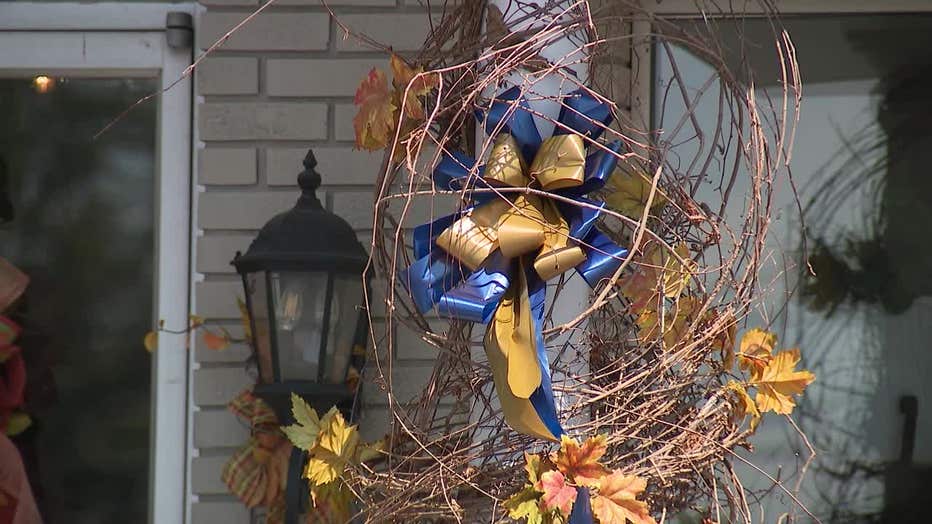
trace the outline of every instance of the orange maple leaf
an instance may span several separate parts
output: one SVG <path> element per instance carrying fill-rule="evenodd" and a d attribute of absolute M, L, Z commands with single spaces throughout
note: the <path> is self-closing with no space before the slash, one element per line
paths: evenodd
<path fill-rule="evenodd" d="M 543 492 L 542 501 L 543 510 L 547 511 L 556 509 L 560 511 L 563 515 L 568 516 L 576 499 L 577 491 L 574 487 L 567 485 L 563 474 L 558 471 L 547 471 L 542 474 L 540 481 L 536 484 L 535 488 L 539 491 Z"/>
<path fill-rule="evenodd" d="M 774 356 L 760 372 L 755 372 L 752 376 L 752 383 L 759 389 L 755 399 L 760 412 L 774 411 L 779 414 L 790 414 L 796 405 L 791 395 L 801 394 L 808 385 L 815 380 L 815 375 L 807 370 L 794 371 L 794 369 L 800 358 L 800 353 L 798 349 L 783 351 Z"/>
<path fill-rule="evenodd" d="M 385 148 L 395 128 L 395 113 L 397 109 L 393 103 L 386 76 L 382 71 L 373 68 L 357 89 L 354 100 L 355 105 L 360 107 L 353 121 L 356 139 L 356 147 L 370 151 Z"/>
<path fill-rule="evenodd" d="M 393 85 L 396 91 L 399 106 L 404 108 L 405 116 L 422 121 L 425 117 L 423 106 L 418 97 L 425 96 L 438 85 L 439 81 L 436 74 L 423 74 L 423 67 L 412 68 L 400 57 L 393 53 L 390 59 L 390 63 L 393 74 Z M 403 95 L 404 99 L 402 104 Z"/>
<path fill-rule="evenodd" d="M 594 486 L 599 483 L 599 479 L 607 473 L 607 469 L 597 461 L 607 452 L 606 436 L 602 435 L 589 438 L 581 445 L 574 439 L 565 435 L 561 437 L 561 446 L 554 461 L 559 470 L 577 484 L 587 486 Z"/>
<path fill-rule="evenodd" d="M 215 333 L 215 332 L 205 329 L 202 338 L 205 345 L 208 349 L 217 351 L 225 349 L 229 346 L 229 338 L 224 335 Z"/>
<path fill-rule="evenodd" d="M 651 517 L 647 503 L 636 498 L 646 487 L 646 481 L 640 477 L 625 475 L 618 469 L 601 478 L 598 487 L 598 493 L 592 497 L 592 509 L 600 524 L 625 524 L 629 521 L 633 524 L 656 524 L 655 520 Z"/>

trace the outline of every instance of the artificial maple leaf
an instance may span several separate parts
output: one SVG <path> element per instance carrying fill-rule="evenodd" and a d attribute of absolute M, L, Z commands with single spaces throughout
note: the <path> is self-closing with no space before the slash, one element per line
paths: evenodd
<path fill-rule="evenodd" d="M 415 69 L 410 67 L 402 58 L 393 53 L 390 59 L 390 63 L 393 74 L 393 85 L 397 94 L 398 108 L 403 107 L 406 117 L 422 121 L 425 117 L 423 106 L 419 98 L 426 95 L 439 84 L 436 74 L 429 74 L 423 75 L 423 68 L 419 67 Z"/>
<path fill-rule="evenodd" d="M 230 341 L 228 337 L 222 334 L 218 334 L 210 330 L 205 329 L 203 333 L 202 338 L 206 348 L 212 350 L 217 351 L 225 349 L 229 346 Z"/>
<path fill-rule="evenodd" d="M 191 329 L 193 329 L 201 326 L 205 324 L 205 319 L 201 316 L 193 314 L 189 316 L 189 324 Z"/>
<path fill-rule="evenodd" d="M 314 484 L 320 485 L 331 482 L 339 478 L 346 466 L 355 456 L 359 436 L 355 425 L 347 425 L 343 417 L 334 406 L 320 421 L 321 430 L 317 444 L 311 451 L 311 456 L 305 471 L 305 476 Z"/>
<path fill-rule="evenodd" d="M 344 524 L 352 521 L 352 510 L 351 503 L 354 495 L 343 482 L 331 482 L 323 485 L 316 485 L 311 487 L 312 507 L 308 513 L 306 522 L 318 524 Z"/>
<path fill-rule="evenodd" d="M 666 348 L 671 348 L 681 341 L 693 319 L 696 310 L 701 304 L 698 299 L 690 297 L 682 297 L 665 313 L 663 326 L 659 326 L 659 315 L 656 310 L 649 308 L 644 308 L 635 320 L 638 327 L 638 338 L 640 342 L 645 344 L 655 341 L 661 334 Z"/>
<path fill-rule="evenodd" d="M 384 73 L 380 70 L 373 68 L 357 89 L 354 100 L 355 105 L 359 107 L 358 111 L 353 120 L 356 140 L 356 147 L 372 151 L 386 146 L 395 128 L 395 114 L 396 108 L 392 101 L 392 96 L 389 91 L 387 79 Z"/>
<path fill-rule="evenodd" d="M 670 254 L 663 246 L 653 243 L 647 247 L 636 271 L 632 276 L 622 281 L 621 285 L 622 291 L 632 302 L 631 310 L 637 314 L 657 303 L 658 295 L 662 294 L 666 298 L 677 299 L 689 283 L 695 265 L 689 257 L 688 249 L 685 243 L 680 243 L 674 247 L 674 254 Z"/>
<path fill-rule="evenodd" d="M 536 454 L 530 454 L 525 451 L 524 456 L 526 461 L 525 470 L 527 472 L 530 485 L 535 485 L 539 482 L 542 471 L 542 461 L 540 455 Z"/>
<path fill-rule="evenodd" d="M 606 468 L 597 461 L 607 452 L 606 436 L 602 435 L 589 438 L 581 445 L 574 439 L 564 435 L 561 438 L 561 446 L 554 461 L 560 471 L 578 485 L 589 486 L 597 485 L 600 478 L 607 473 Z"/>
<path fill-rule="evenodd" d="M 625 475 L 618 469 L 601 478 L 598 487 L 598 492 L 592 496 L 592 509 L 600 524 L 625 524 L 629 521 L 633 524 L 656 524 L 650 513 L 646 502 L 637 500 L 637 496 L 646 489 L 646 481 L 640 477 Z"/>
<path fill-rule="evenodd" d="M 567 486 L 564 475 L 559 471 L 547 471 L 542 474 L 540 480 L 535 487 L 544 494 L 541 496 L 542 508 L 546 511 L 557 510 L 563 515 L 568 516 L 576 499 L 577 491 L 573 486 Z"/>
<path fill-rule="evenodd" d="M 291 396 L 292 414 L 296 424 L 281 427 L 282 430 L 294 446 L 304 451 L 309 451 L 316 446 L 321 429 L 321 422 L 316 411 L 302 398 L 292 392 Z"/>
<path fill-rule="evenodd" d="M 793 349 L 778 353 L 769 361 L 764 369 L 752 376 L 752 382 L 757 388 L 756 402 L 758 409 L 762 412 L 773 411 L 779 414 L 790 414 L 795 406 L 792 396 L 801 394 L 808 385 L 815 380 L 815 375 L 807 370 L 793 370 L 800 359 L 800 353 L 798 349 Z"/>
<path fill-rule="evenodd" d="M 761 419 L 761 413 L 756 404 L 751 398 L 746 389 L 742 384 L 734 381 L 729 381 L 725 388 L 735 393 L 736 402 L 734 405 L 734 417 L 736 421 L 742 421 L 747 415 L 751 415 L 750 426 L 751 431 L 755 431 Z"/>
<path fill-rule="evenodd" d="M 143 344 L 146 350 L 151 353 L 157 348 L 158 340 L 158 336 L 157 332 L 153 331 L 149 331 L 144 337 Z"/>
<path fill-rule="evenodd" d="M 543 520 L 543 516 L 540 506 L 540 502 L 541 492 L 530 486 L 528 486 L 513 495 L 503 503 L 508 512 L 509 517 L 516 520 L 525 518 L 528 524 L 542 524 Z"/>
<path fill-rule="evenodd" d="M 640 220 L 644 213 L 652 185 L 652 180 L 643 174 L 640 170 L 633 168 L 626 168 L 619 165 L 609 179 L 607 186 L 608 192 L 603 199 L 609 207 L 630 218 Z M 651 211 L 662 208 L 669 200 L 658 188 L 652 200 Z"/>
<path fill-rule="evenodd" d="M 20 411 L 16 411 L 10 415 L 6 422 L 6 426 L 5 431 L 7 435 L 12 437 L 18 435 L 27 429 L 32 425 L 32 419 L 27 413 Z"/>
<path fill-rule="evenodd" d="M 240 318 L 246 341 L 251 343 L 252 339 L 252 329 L 248 309 L 244 301 L 237 296 L 237 305 L 240 312 Z"/>
<path fill-rule="evenodd" d="M 760 372 L 768 363 L 772 357 L 772 353 L 777 340 L 776 334 L 757 328 L 746 331 L 742 338 L 739 347 L 738 361 L 740 370 L 745 371 Z"/>

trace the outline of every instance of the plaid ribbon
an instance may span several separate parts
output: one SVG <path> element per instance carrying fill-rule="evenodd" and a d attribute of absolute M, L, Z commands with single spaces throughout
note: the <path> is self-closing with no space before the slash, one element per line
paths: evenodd
<path fill-rule="evenodd" d="M 251 390 L 245 390 L 228 403 L 228 410 L 251 425 L 251 436 L 247 443 L 234 453 L 224 466 L 221 478 L 231 492 L 236 496 L 249 508 L 260 506 L 268 508 L 266 523 L 271 524 L 283 523 L 285 505 L 284 488 L 287 481 L 288 460 L 292 447 L 290 442 L 280 432 L 277 418 L 274 412 L 265 402 L 254 396 Z"/>

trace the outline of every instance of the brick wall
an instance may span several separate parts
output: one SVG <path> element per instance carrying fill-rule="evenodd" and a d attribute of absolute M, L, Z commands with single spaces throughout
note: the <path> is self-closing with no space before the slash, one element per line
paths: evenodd
<path fill-rule="evenodd" d="M 240 284 L 229 262 L 237 250 L 245 250 L 257 229 L 275 214 L 291 208 L 297 196 L 295 179 L 307 148 L 314 147 L 324 183 L 318 194 L 327 207 L 349 220 L 366 246 L 371 235 L 372 188 L 382 155 L 353 151 L 352 98 L 359 80 L 374 65 L 387 71 L 387 57 L 345 37 L 316 0 L 280 0 L 233 37 L 197 70 L 196 81 L 198 99 L 196 126 L 200 142 L 197 153 L 199 193 L 195 204 L 197 225 L 195 311 L 212 323 L 226 327 L 236 336 L 240 335 L 236 297 L 241 295 Z M 230 495 L 218 477 L 226 458 L 248 437 L 248 429 L 225 410 L 225 403 L 253 380 L 245 370 L 249 349 L 241 344 L 217 353 L 196 345 L 193 355 L 191 397 L 192 444 L 190 485 L 191 523 L 249 523 L 250 513 Z M 426 11 L 413 0 L 329 0 L 329 4 L 345 24 L 401 51 L 417 49 L 427 34 Z M 203 9 L 196 28 L 198 50 L 203 50 L 258 6 L 258 0 L 202 0 Z M 397 332 L 396 375 L 413 396 L 431 370 L 432 349 L 403 328 Z M 389 418 L 377 387 L 368 387 L 360 427 L 369 439 L 386 432 Z"/>

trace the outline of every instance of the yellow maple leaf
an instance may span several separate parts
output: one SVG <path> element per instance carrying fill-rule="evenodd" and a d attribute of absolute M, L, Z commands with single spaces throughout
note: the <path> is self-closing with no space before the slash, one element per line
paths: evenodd
<path fill-rule="evenodd" d="M 689 251 L 685 243 L 681 242 L 675 246 L 672 254 L 664 247 L 652 242 L 646 248 L 643 256 L 638 262 L 638 267 L 635 273 L 621 282 L 621 290 L 632 302 L 632 311 L 637 314 L 657 303 L 658 296 L 662 294 L 664 298 L 674 299 L 678 298 L 686 288 L 692 276 L 696 264 L 689 257 Z"/>
<path fill-rule="evenodd" d="M 561 447 L 553 461 L 561 472 L 578 485 L 589 486 L 598 484 L 600 478 L 607 473 L 607 469 L 597 461 L 607 452 L 606 436 L 602 435 L 591 437 L 581 445 L 574 439 L 562 434 L 561 439 Z"/>
<path fill-rule="evenodd" d="M 508 498 L 504 503 L 504 507 L 508 510 L 508 514 L 511 519 L 517 520 L 522 518 L 526 519 L 527 524 L 541 524 L 543 520 L 543 515 L 540 506 L 540 499 L 542 494 L 533 487 L 528 486 Z"/>
<path fill-rule="evenodd" d="M 353 120 L 356 140 L 356 147 L 372 151 L 384 148 L 390 139 L 395 129 L 395 118 L 396 108 L 392 101 L 392 96 L 389 91 L 387 78 L 381 70 L 373 68 L 361 83 L 356 92 L 354 102 L 359 108 L 357 113 Z"/>
<path fill-rule="evenodd" d="M 158 340 L 158 336 L 157 332 L 153 331 L 148 331 L 144 337 L 143 343 L 146 350 L 151 353 L 157 348 Z"/>
<path fill-rule="evenodd" d="M 775 334 L 759 328 L 754 328 L 746 332 L 742 337 L 739 348 L 738 360 L 739 368 L 743 371 L 747 371 L 758 372 L 764 368 L 772 358 L 773 350 L 776 344 L 777 338 Z"/>
<path fill-rule="evenodd" d="M 353 514 L 351 505 L 353 498 L 353 493 L 343 482 L 332 482 L 327 484 L 311 486 L 311 505 L 309 509 L 306 522 L 318 524 L 344 524 L 352 521 Z"/>
<path fill-rule="evenodd" d="M 241 322 L 244 332 L 244 336 L 247 342 L 251 344 L 252 342 L 252 331 L 251 320 L 249 316 L 248 308 L 243 300 L 237 297 L 237 305 L 239 309 Z"/>
<path fill-rule="evenodd" d="M 735 358 L 735 353 L 734 349 L 737 326 L 737 321 L 734 316 L 733 312 L 729 310 L 723 313 L 713 310 L 708 310 L 705 316 L 705 321 L 711 326 L 715 325 L 719 326 L 714 336 L 712 343 L 712 347 L 719 350 L 724 368 L 726 370 L 731 370 L 734 364 Z"/>
<path fill-rule="evenodd" d="M 685 334 L 687 329 L 694 319 L 696 310 L 701 304 L 698 299 L 691 297 L 682 297 L 665 313 L 663 326 L 659 326 L 659 314 L 653 309 L 645 307 L 635 320 L 639 328 L 638 338 L 641 343 L 649 343 L 654 341 L 662 335 L 665 347 L 670 348 L 679 343 Z"/>
<path fill-rule="evenodd" d="M 755 372 L 752 376 L 752 382 L 757 388 L 756 403 L 760 412 L 774 411 L 779 414 L 790 414 L 795 406 L 792 396 L 801 394 L 808 385 L 815 380 L 815 375 L 807 370 L 801 370 L 797 371 L 794 369 L 800 359 L 800 353 L 798 348 L 780 352 L 774 356 L 760 372 Z"/>
<path fill-rule="evenodd" d="M 312 448 L 305 472 L 305 478 L 309 479 L 313 484 L 322 485 L 338 479 L 343 472 L 347 464 L 355 457 L 359 436 L 355 425 L 347 425 L 343 416 L 334 406 L 320 421 L 321 431 L 316 445 Z"/>
<path fill-rule="evenodd" d="M 640 477 L 625 475 L 618 469 L 609 474 L 601 478 L 598 485 L 598 492 L 592 498 L 592 509 L 600 524 L 625 524 L 629 522 L 633 524 L 656 524 L 650 513 L 646 502 L 637 500 L 637 496 L 646 489 L 646 481 Z"/>
<path fill-rule="evenodd" d="M 734 381 L 729 381 L 725 388 L 735 393 L 734 416 L 736 421 L 742 421 L 747 415 L 751 415 L 750 426 L 751 431 L 755 431 L 761 419 L 761 413 L 756 404 L 751 398 L 746 389 L 742 384 Z"/>
<path fill-rule="evenodd" d="M 193 314 L 189 316 L 189 324 L 191 329 L 193 329 L 201 326 L 206 322 L 203 316 Z"/>
<path fill-rule="evenodd" d="M 393 74 L 393 81 L 398 107 L 403 107 L 406 117 L 422 121 L 425 117 L 423 106 L 419 98 L 426 95 L 439 84 L 437 74 L 430 74 L 422 75 L 423 71 L 422 67 L 412 68 L 400 57 L 393 53 L 390 59 L 390 63 Z M 402 103 L 402 97 L 404 97 L 404 103 Z M 404 96 L 407 91 L 407 97 Z"/>
<path fill-rule="evenodd" d="M 282 426 L 281 429 L 295 447 L 305 451 L 310 451 L 316 446 L 321 430 L 321 422 L 316 411 L 302 398 L 293 393 L 291 395 L 292 415 L 296 423 L 288 426 Z"/>
<path fill-rule="evenodd" d="M 607 186 L 608 192 L 605 196 L 604 200 L 609 207 L 630 218 L 640 220 L 645 210 L 652 184 L 652 179 L 643 174 L 640 169 L 619 165 L 609 179 Z M 658 189 L 655 193 L 650 211 L 655 211 L 665 206 L 668 201 L 667 197 Z"/>
<path fill-rule="evenodd" d="M 7 421 L 6 434 L 11 437 L 18 435 L 27 429 L 32 425 L 32 419 L 27 413 L 20 411 L 16 411 L 10 415 Z"/>

